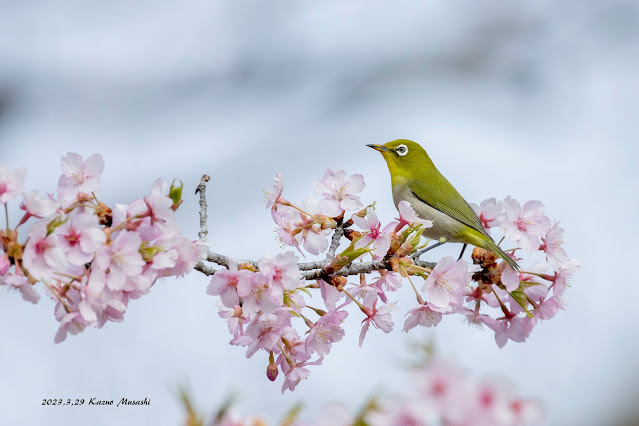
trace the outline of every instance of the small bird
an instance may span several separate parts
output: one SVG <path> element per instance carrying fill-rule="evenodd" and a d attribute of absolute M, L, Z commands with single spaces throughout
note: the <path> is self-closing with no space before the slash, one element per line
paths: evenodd
<path fill-rule="evenodd" d="M 386 161 L 391 175 L 393 199 L 396 206 L 402 201 L 408 201 L 420 218 L 430 220 L 434 226 L 424 229 L 423 235 L 431 239 L 439 240 L 440 243 L 451 242 L 464 244 L 459 258 L 463 255 L 467 243 L 493 252 L 515 271 L 519 269 L 518 264 L 497 245 L 483 226 L 477 215 L 467 202 L 441 173 L 437 169 L 424 149 L 415 142 L 399 138 L 383 145 L 366 145 L 381 153 Z"/>

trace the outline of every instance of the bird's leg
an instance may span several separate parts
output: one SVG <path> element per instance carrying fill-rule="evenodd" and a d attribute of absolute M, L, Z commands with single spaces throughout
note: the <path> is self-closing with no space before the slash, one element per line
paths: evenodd
<path fill-rule="evenodd" d="M 467 245 L 465 242 L 462 248 L 461 252 L 458 259 L 459 260 L 461 259 L 467 246 Z"/>
<path fill-rule="evenodd" d="M 417 259 L 423 254 L 431 250 L 444 244 L 446 242 L 444 241 L 440 241 L 436 243 L 423 249 L 418 251 L 412 255 L 411 256 L 412 259 Z"/>

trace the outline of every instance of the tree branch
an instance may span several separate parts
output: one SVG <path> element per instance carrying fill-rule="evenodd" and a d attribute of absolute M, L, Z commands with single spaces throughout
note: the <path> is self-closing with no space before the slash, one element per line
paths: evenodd
<path fill-rule="evenodd" d="M 305 280 L 314 280 L 325 278 L 327 274 L 324 268 L 334 259 L 342 237 L 350 223 L 346 221 L 338 224 L 333 234 L 330 246 L 325 259 L 318 261 L 298 263 L 299 268 Z M 349 276 L 381 270 L 393 270 L 390 261 L 374 261 L 351 264 L 332 274 L 342 276 Z M 200 194 L 200 230 L 198 235 L 201 240 L 208 238 L 207 217 L 206 184 L 210 179 L 209 175 L 204 174 L 195 192 Z M 231 262 L 237 264 L 248 263 L 257 269 L 258 265 L 256 261 L 243 259 L 235 259 L 209 251 L 206 256 L 206 260 L 228 268 Z M 438 243 L 412 255 L 411 259 L 416 265 L 432 269 L 437 264 L 430 262 L 425 262 L 418 259 L 419 255 L 436 247 L 443 243 Z M 199 261 L 194 268 L 205 275 L 210 276 L 217 270 Z"/>
<path fill-rule="evenodd" d="M 374 261 L 370 262 L 366 262 L 351 264 L 332 274 L 333 275 L 345 276 L 358 275 L 362 273 L 368 273 L 380 270 L 387 270 L 392 271 L 392 267 L 389 261 Z M 321 269 L 317 270 L 301 272 L 306 280 L 312 280 L 321 279 L 324 274 L 324 270 Z M 420 261 L 415 261 L 416 265 L 427 268 L 434 268 L 437 263 Z"/>
<path fill-rule="evenodd" d="M 335 254 L 338 247 L 341 239 L 344 234 L 344 229 L 347 225 L 343 222 L 339 223 L 334 232 L 332 237 L 331 244 L 327 253 L 325 260 L 321 261 L 307 262 L 298 264 L 300 271 L 306 271 L 323 268 L 335 258 Z"/>
<path fill-rule="evenodd" d="M 195 194 L 200 194 L 200 230 L 198 234 L 200 240 L 204 240 L 208 237 L 207 218 L 208 220 L 207 213 L 206 188 L 206 182 L 210 181 L 210 177 L 208 174 L 204 174 L 202 177 L 200 182 L 195 191 Z"/>

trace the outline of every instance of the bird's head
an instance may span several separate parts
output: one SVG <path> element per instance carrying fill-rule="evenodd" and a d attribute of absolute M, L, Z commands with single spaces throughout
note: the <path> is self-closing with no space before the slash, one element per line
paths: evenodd
<path fill-rule="evenodd" d="M 404 139 L 397 139 L 382 145 L 371 144 L 367 146 L 379 151 L 383 156 L 387 163 L 391 176 L 393 180 L 400 178 L 409 179 L 417 175 L 420 171 L 432 165 L 432 162 L 424 149 L 418 143 Z"/>

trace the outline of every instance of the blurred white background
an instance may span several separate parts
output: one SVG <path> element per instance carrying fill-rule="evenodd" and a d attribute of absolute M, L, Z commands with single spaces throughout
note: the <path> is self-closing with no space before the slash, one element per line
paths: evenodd
<path fill-rule="evenodd" d="M 281 1 L 116 1 L 107 2 L 0 1 L 0 163 L 12 168 L 27 167 L 26 188 L 55 192 L 61 156 L 71 150 L 84 156 L 99 152 L 106 160 L 101 196 L 106 203 L 127 202 L 146 194 L 156 177 L 185 181 L 185 202 L 177 214 L 186 236 L 198 237 L 198 204 L 192 193 L 202 173 L 209 173 L 209 221 L 212 249 L 233 256 L 254 258 L 279 249 L 270 215 L 257 203 L 275 171 L 284 171 L 287 198 L 300 202 L 328 167 L 366 175 L 365 201 L 377 200 L 379 217 L 385 222 L 395 217 L 388 172 L 380 155 L 364 146 L 404 137 L 422 143 L 440 169 L 470 202 L 492 197 L 543 200 L 550 218 L 562 220 L 568 254 L 583 263 L 567 295 L 568 310 L 536 328 L 528 342 L 498 349 L 489 330 L 475 330 L 449 317 L 433 332 L 442 355 L 460 362 L 478 375 L 498 375 L 514 382 L 520 394 L 544 400 L 551 424 L 619 424 L 638 415 L 639 331 L 635 305 L 639 292 L 630 266 L 637 260 L 639 162 L 639 2 L 630 0 L 505 2 L 460 0 L 411 2 L 326 0 L 320 3 Z M 414 301 L 403 291 L 392 334 L 371 330 L 361 350 L 358 346 L 359 313 L 352 311 L 345 338 L 294 392 L 280 395 L 281 378 L 274 384 L 265 378 L 266 355 L 246 360 L 243 348 L 231 347 L 225 323 L 218 317 L 214 298 L 205 294 L 207 278 L 195 272 L 184 279 L 159 282 L 148 295 L 131 303 L 124 322 L 89 330 L 56 346 L 52 301 L 31 305 L 12 293 L 0 293 L 0 406 L 3 425 L 121 424 L 178 424 L 183 416 L 174 394 L 178 385 L 189 382 L 199 408 L 212 411 L 231 390 L 240 396 L 239 408 L 277 420 L 294 402 L 304 401 L 309 419 L 326 403 L 341 401 L 356 410 L 373 389 L 403 391 L 408 380 L 403 361 L 411 356 L 407 341 L 424 337 L 421 330 L 402 334 L 403 314 Z M 91 398 L 105 399 L 151 399 L 151 407 L 42 407 L 43 398 Z M 458 252 L 459 246 L 444 246 L 434 256 Z M 19 217 L 13 202 L 12 219 Z"/>

